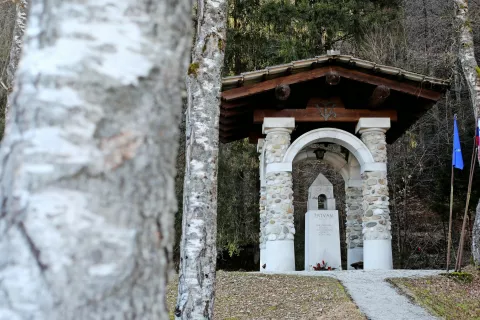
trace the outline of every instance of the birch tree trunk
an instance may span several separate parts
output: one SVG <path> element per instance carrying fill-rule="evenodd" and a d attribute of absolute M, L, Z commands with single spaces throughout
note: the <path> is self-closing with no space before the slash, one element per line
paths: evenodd
<path fill-rule="evenodd" d="M 192 54 L 192 62 L 189 68 L 187 78 L 188 102 L 186 126 L 186 164 L 184 186 L 184 194 L 179 284 L 175 315 L 177 319 L 213 319 L 213 313 L 216 259 L 217 197 L 217 179 L 219 136 L 219 110 L 222 72 L 225 48 L 226 30 L 227 0 L 198 0 L 196 41 Z"/>
<path fill-rule="evenodd" d="M 182 77 L 188 65 L 189 46 L 191 42 L 191 4 L 189 0 L 163 1 L 135 0 L 36 0 L 31 3 L 23 56 L 17 73 L 8 130 L 0 149 L 1 164 L 0 187 L 0 320 L 33 319 L 37 320 L 92 319 L 168 319 L 165 301 L 166 282 L 170 267 L 172 240 L 172 219 L 175 211 L 174 176 L 181 105 Z"/>
<path fill-rule="evenodd" d="M 468 0 L 454 0 L 456 12 L 456 25 L 458 26 L 459 34 L 459 44 L 458 42 L 459 51 L 458 58 L 460 62 L 462 71 L 467 83 L 471 104 L 473 108 L 475 119 L 477 119 L 480 115 L 480 81 L 479 77 L 480 69 L 477 64 L 475 57 L 474 49 L 473 34 L 470 21 L 468 15 Z M 472 242 L 472 252 L 474 255 L 474 260 L 477 265 L 480 263 L 480 256 L 478 250 L 480 243 L 480 220 L 477 209 L 477 216 L 473 227 Z"/>
<path fill-rule="evenodd" d="M 15 0 L 16 6 L 15 26 L 14 26 L 12 42 L 9 57 L 9 61 L 7 67 L 7 94 L 11 93 L 13 90 L 15 73 L 19 62 L 23 44 L 23 37 L 26 25 L 27 14 L 28 8 L 28 0 Z M 10 107 L 10 102 L 8 97 L 7 102 L 5 109 L 5 118 L 8 119 L 8 115 Z"/>
<path fill-rule="evenodd" d="M 472 232 L 472 253 L 474 261 L 474 262 L 478 267 L 480 264 L 480 200 L 479 202 L 476 209 L 476 214 L 474 222 L 474 226 Z"/>

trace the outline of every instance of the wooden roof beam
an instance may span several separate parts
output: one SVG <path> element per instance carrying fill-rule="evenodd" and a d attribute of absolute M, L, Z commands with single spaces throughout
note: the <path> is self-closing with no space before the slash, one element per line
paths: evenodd
<path fill-rule="evenodd" d="M 222 108 L 220 110 L 220 117 L 225 117 L 227 118 L 241 116 L 246 115 L 252 111 L 250 108 L 240 109 L 234 109 L 226 110 Z"/>
<path fill-rule="evenodd" d="M 329 66 L 278 78 L 273 79 L 247 86 L 232 89 L 222 92 L 222 98 L 225 102 L 250 96 L 273 89 L 280 85 L 288 85 L 317 79 L 325 76 L 335 71 L 341 77 L 377 86 L 383 85 L 388 87 L 392 90 L 430 100 L 437 101 L 442 97 L 442 93 L 440 92 L 422 88 L 421 84 L 416 85 L 371 74 L 352 69 L 348 69 L 337 66 Z"/>
<path fill-rule="evenodd" d="M 382 85 L 378 85 L 374 90 L 372 94 L 369 99 L 369 102 L 368 107 L 374 109 L 380 107 L 388 98 L 390 95 L 390 88 L 386 86 Z"/>
<path fill-rule="evenodd" d="M 306 109 L 295 109 L 273 110 L 269 109 L 261 110 L 254 110 L 254 123 L 263 123 L 264 117 L 294 117 L 296 123 L 305 122 L 358 122 L 361 117 L 386 117 L 391 119 L 395 123 L 398 119 L 396 110 L 380 110 L 358 109 L 330 108 L 308 108 Z"/>
<path fill-rule="evenodd" d="M 291 93 L 291 90 L 289 85 L 283 84 L 284 85 L 280 85 L 275 88 L 275 96 L 277 100 L 282 101 L 286 101 L 289 97 Z"/>
<path fill-rule="evenodd" d="M 336 72 L 331 72 L 326 75 L 326 79 L 325 79 L 327 84 L 331 86 L 335 86 L 339 84 L 341 80 L 341 79 L 340 75 Z"/>

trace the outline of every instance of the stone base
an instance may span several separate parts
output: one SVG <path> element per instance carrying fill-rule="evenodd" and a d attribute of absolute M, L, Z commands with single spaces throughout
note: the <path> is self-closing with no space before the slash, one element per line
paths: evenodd
<path fill-rule="evenodd" d="M 364 261 L 363 253 L 363 249 L 362 247 L 359 247 L 355 248 L 351 248 L 347 249 L 347 270 L 355 270 L 355 268 L 351 267 L 351 264 L 354 263 L 361 261 Z"/>
<path fill-rule="evenodd" d="M 260 265 L 266 264 L 266 269 L 261 268 L 261 271 L 283 272 L 286 271 L 295 271 L 295 263 L 294 240 L 278 240 L 274 241 L 266 241 L 266 248 L 263 253 L 263 263 Z"/>
<path fill-rule="evenodd" d="M 364 250 L 363 248 L 364 256 L 364 270 L 393 270 L 392 251 L 391 240 L 364 240 Z"/>

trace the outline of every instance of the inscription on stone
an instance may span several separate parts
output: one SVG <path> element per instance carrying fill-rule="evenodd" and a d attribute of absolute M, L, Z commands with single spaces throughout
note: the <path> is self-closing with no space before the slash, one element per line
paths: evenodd
<path fill-rule="evenodd" d="M 315 224 L 316 229 L 316 233 L 320 236 L 332 236 L 335 231 L 335 227 L 333 223 L 331 222 L 335 217 L 333 213 L 314 213 L 314 216 L 316 221 L 320 221 Z"/>
<path fill-rule="evenodd" d="M 305 270 L 311 270 L 313 265 L 315 265 L 324 261 L 333 268 L 340 270 L 341 268 L 340 241 L 338 211 L 334 210 L 311 210 L 307 212 L 305 219 Z"/>

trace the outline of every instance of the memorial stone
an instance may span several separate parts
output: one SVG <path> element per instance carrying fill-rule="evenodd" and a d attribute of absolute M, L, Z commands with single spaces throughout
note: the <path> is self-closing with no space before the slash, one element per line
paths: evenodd
<path fill-rule="evenodd" d="M 323 261 L 329 266 L 337 270 L 341 270 L 340 234 L 339 233 L 339 219 L 337 210 L 311 210 L 306 213 L 305 221 L 306 225 L 306 230 L 308 230 L 305 243 L 306 252 L 305 257 L 305 270 L 312 270 L 314 265 Z"/>

